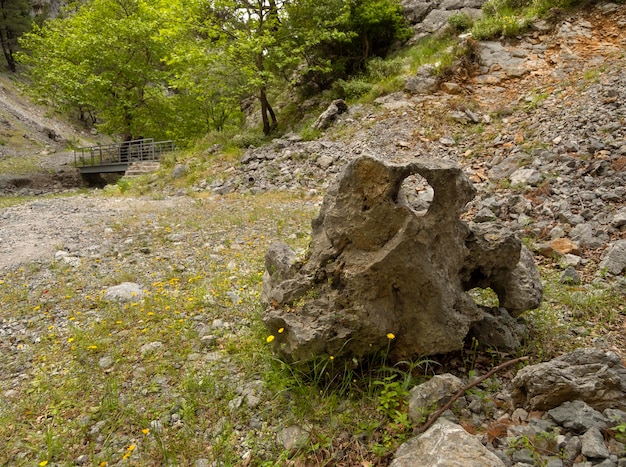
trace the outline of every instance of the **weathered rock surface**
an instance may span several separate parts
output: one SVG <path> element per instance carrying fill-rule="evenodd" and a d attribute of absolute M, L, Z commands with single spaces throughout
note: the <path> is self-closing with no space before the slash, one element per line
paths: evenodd
<path fill-rule="evenodd" d="M 123 282 L 121 284 L 107 288 L 104 295 L 104 299 L 107 300 L 123 302 L 137 301 L 142 300 L 145 294 L 142 287 L 138 284 L 129 282 Z"/>
<path fill-rule="evenodd" d="M 599 266 L 600 270 L 605 270 L 612 274 L 616 275 L 619 274 L 626 269 L 626 240 L 620 240 L 609 246 Z"/>
<path fill-rule="evenodd" d="M 447 373 L 442 375 L 436 375 L 426 382 L 414 387 L 410 392 L 408 399 L 409 407 L 409 416 L 414 423 L 419 423 L 425 414 L 432 412 L 433 408 L 437 408 L 442 405 L 448 402 L 453 395 L 464 386 L 463 381 L 451 374 Z"/>
<path fill-rule="evenodd" d="M 516 403 L 532 410 L 547 410 L 558 406 L 567 401 L 578 400 L 583 401 L 597 410 L 603 410 L 609 408 L 626 409 L 626 369 L 617 354 L 592 348 L 576 350 L 547 362 L 522 368 L 512 381 L 513 389 L 513 397 Z"/>
<path fill-rule="evenodd" d="M 438 419 L 431 428 L 421 435 L 412 439 L 400 446 L 396 452 L 394 459 L 390 465 L 392 467 L 412 467 L 418 465 L 424 467 L 505 467 L 504 462 L 482 445 L 479 439 L 468 433 L 460 426 L 444 419 Z"/>
<path fill-rule="evenodd" d="M 446 161 L 420 160 L 404 164 L 393 164 L 363 156 L 351 162 L 325 198 L 320 215 L 313 221 L 312 252 L 298 271 L 289 249 L 281 245 L 270 248 L 267 255 L 262 298 L 268 306 L 264 321 L 271 333 L 276 336 L 275 349 L 288 361 L 301 361 L 325 354 L 337 357 L 361 357 L 377 352 L 389 345 L 388 333 L 396 335 L 391 353 L 393 359 L 449 352 L 460 348 L 472 324 L 482 319 L 483 312 L 465 291 L 475 287 L 492 287 L 505 307 L 509 305 L 515 316 L 540 304 L 541 286 L 531 256 L 524 253 L 519 240 L 505 229 L 490 230 L 484 225 L 474 231 L 459 218 L 466 204 L 474 195 L 473 187 L 458 165 Z M 426 214 L 415 213 L 401 192 L 402 181 L 414 174 L 423 176 L 435 192 Z"/>
<path fill-rule="evenodd" d="M 341 114 L 347 111 L 348 107 L 346 103 L 343 99 L 335 99 L 329 106 L 318 118 L 314 123 L 313 126 L 314 129 L 322 130 L 328 128 L 337 118 Z"/>

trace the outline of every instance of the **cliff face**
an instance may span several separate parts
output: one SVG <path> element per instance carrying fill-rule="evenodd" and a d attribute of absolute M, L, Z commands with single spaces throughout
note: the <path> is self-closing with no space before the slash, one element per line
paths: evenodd
<path fill-rule="evenodd" d="M 30 2 L 34 15 L 38 17 L 49 18 L 54 18 L 58 16 L 60 11 L 62 7 L 66 6 L 69 3 L 65 0 L 30 0 Z"/>

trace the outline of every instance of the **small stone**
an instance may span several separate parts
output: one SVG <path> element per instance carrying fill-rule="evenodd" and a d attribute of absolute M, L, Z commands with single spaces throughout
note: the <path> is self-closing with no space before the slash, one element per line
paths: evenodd
<path fill-rule="evenodd" d="M 528 416 L 529 415 L 527 411 L 522 408 L 516 408 L 513 412 L 511 416 L 511 419 L 513 422 L 518 424 L 527 420 Z"/>
<path fill-rule="evenodd" d="M 558 458 L 555 458 L 551 457 L 550 459 L 549 457 L 547 464 L 544 465 L 547 467 L 563 467 L 563 465 L 564 465 L 562 460 Z"/>
<path fill-rule="evenodd" d="M 571 462 L 578 457 L 581 451 L 582 441 L 581 443 L 580 437 L 576 436 L 572 436 L 566 443 L 563 449 L 563 453 L 565 460 Z"/>
<path fill-rule="evenodd" d="M 569 430 L 579 433 L 585 432 L 593 428 L 598 428 L 605 429 L 608 425 L 608 420 L 598 411 L 594 409 L 581 400 L 568 401 L 555 408 L 548 411 L 547 414 L 551 418 L 558 424 Z"/>
<path fill-rule="evenodd" d="M 541 173 L 537 170 L 533 168 L 522 167 L 513 172 L 509 177 L 512 186 L 527 185 L 531 186 L 535 186 L 539 184 L 543 179 Z"/>
<path fill-rule="evenodd" d="M 604 459 L 609 458 L 610 454 L 604 443 L 604 438 L 599 429 L 595 427 L 592 427 L 580 437 L 582 445 L 581 450 L 582 455 L 588 458 L 597 459 Z"/>
<path fill-rule="evenodd" d="M 104 300 L 126 302 L 138 301 L 144 298 L 144 293 L 143 288 L 138 284 L 129 282 L 125 282 L 118 285 L 107 288 L 104 295 Z"/>
<path fill-rule="evenodd" d="M 142 357 L 146 354 L 154 352 L 162 348 L 163 348 L 163 343 L 159 341 L 155 341 L 153 342 L 147 343 L 140 347 L 139 352 Z"/>
<path fill-rule="evenodd" d="M 566 268 L 568 267 L 572 267 L 576 268 L 577 267 L 581 264 L 582 260 L 580 256 L 568 253 L 564 255 L 562 259 L 560 261 L 561 266 Z"/>
<path fill-rule="evenodd" d="M 181 177 L 187 173 L 189 169 L 187 165 L 181 164 L 176 164 L 172 172 L 172 178 L 176 179 Z"/>
<path fill-rule="evenodd" d="M 496 219 L 496 215 L 490 209 L 485 207 L 485 208 L 480 209 L 475 215 L 473 220 L 478 223 L 495 221 L 494 220 Z"/>
<path fill-rule="evenodd" d="M 568 266 L 561 274 L 560 279 L 560 283 L 570 285 L 577 285 L 581 283 L 581 278 L 577 271 L 572 266 Z"/>
<path fill-rule="evenodd" d="M 534 461 L 533 452 L 529 449 L 520 449 L 522 450 L 515 451 L 512 456 L 512 461 L 518 463 L 523 463 L 531 465 L 534 465 L 535 459 Z"/>
<path fill-rule="evenodd" d="M 613 227 L 617 228 L 621 228 L 621 227 L 626 225 L 626 208 L 621 208 L 613 217 L 611 224 Z"/>
<path fill-rule="evenodd" d="M 599 266 L 601 271 L 606 271 L 612 274 L 617 275 L 621 273 L 626 267 L 626 240 L 619 240 L 610 246 L 605 252 Z"/>
<path fill-rule="evenodd" d="M 296 449 L 305 446 L 309 438 L 309 434 L 297 425 L 292 425 L 281 430 L 278 434 L 278 440 L 283 447 L 287 450 Z"/>
<path fill-rule="evenodd" d="M 98 365 L 103 369 L 108 369 L 113 366 L 113 360 L 111 356 L 102 356 L 98 361 Z"/>

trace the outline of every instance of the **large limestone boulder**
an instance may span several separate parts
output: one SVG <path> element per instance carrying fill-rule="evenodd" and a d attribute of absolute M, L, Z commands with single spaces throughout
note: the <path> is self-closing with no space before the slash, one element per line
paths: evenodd
<path fill-rule="evenodd" d="M 390 347 L 391 357 L 397 359 L 450 352 L 461 348 L 471 325 L 483 319 L 483 312 L 465 291 L 475 287 L 492 287 L 500 297 L 501 304 L 510 303 L 515 316 L 527 309 L 539 306 L 541 286 L 534 266 L 522 252 L 521 244 L 512 233 L 501 229 L 492 234 L 485 230 L 473 232 L 459 217 L 476 192 L 458 164 L 446 161 L 423 159 L 404 164 L 392 164 L 364 155 L 350 163 L 326 196 L 319 216 L 314 221 L 310 254 L 300 263 L 286 245 L 274 245 L 267 252 L 262 298 L 267 307 L 264 322 L 274 337 L 275 351 L 288 361 L 301 362 L 323 355 L 351 358 L 360 358 Z M 435 192 L 426 214 L 415 212 L 401 193 L 402 182 L 414 173 L 423 176 Z"/>

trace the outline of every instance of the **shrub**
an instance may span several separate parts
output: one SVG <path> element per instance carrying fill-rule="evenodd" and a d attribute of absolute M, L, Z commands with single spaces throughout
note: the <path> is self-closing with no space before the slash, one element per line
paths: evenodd
<path fill-rule="evenodd" d="M 405 59 L 401 57 L 385 60 L 379 57 L 374 57 L 368 61 L 367 68 L 369 76 L 374 79 L 378 80 L 382 80 L 398 74 L 400 73 L 405 63 Z"/>
<path fill-rule="evenodd" d="M 466 13 L 459 13 L 450 17 L 448 20 L 449 25 L 453 28 L 455 32 L 463 32 L 469 30 L 473 26 L 474 20 Z"/>
<path fill-rule="evenodd" d="M 355 78 L 348 81 L 342 80 L 336 81 L 334 85 L 334 89 L 337 94 L 343 98 L 354 99 L 359 97 L 367 93 L 372 89 L 373 85 L 362 78 Z"/>

